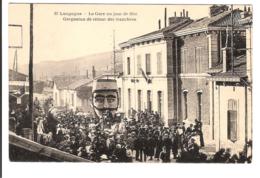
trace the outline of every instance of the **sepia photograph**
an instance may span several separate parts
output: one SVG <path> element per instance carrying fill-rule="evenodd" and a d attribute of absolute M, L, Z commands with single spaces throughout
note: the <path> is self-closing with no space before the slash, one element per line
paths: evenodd
<path fill-rule="evenodd" d="M 44 3 L 8 3 L 8 115 L 9 162 L 75 162 L 98 163 L 135 163 L 158 164 L 168 163 L 172 164 L 187 163 L 217 163 L 250 164 L 254 163 L 253 154 L 252 80 L 252 58 L 253 4 L 247 4 L 85 4 L 62 3 L 58 4 Z"/>

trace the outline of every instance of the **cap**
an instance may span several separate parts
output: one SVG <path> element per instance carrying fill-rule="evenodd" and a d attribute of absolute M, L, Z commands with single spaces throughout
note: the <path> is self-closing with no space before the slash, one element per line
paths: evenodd
<path fill-rule="evenodd" d="M 94 80 L 93 85 L 93 87 L 92 92 L 99 91 L 117 91 L 117 84 L 115 79 L 96 79 L 98 80 Z"/>

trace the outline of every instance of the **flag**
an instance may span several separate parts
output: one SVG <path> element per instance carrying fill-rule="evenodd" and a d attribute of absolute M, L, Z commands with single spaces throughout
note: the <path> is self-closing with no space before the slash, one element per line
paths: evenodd
<path fill-rule="evenodd" d="M 142 68 L 140 68 L 141 71 L 143 76 L 148 83 L 148 77 Z"/>

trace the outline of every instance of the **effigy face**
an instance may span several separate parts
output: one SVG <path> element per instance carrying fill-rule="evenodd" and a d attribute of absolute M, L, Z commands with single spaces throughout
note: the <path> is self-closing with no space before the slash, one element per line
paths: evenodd
<path fill-rule="evenodd" d="M 100 118 L 107 110 L 112 112 L 117 110 L 118 106 L 118 96 L 117 92 L 111 91 L 98 91 L 93 93 L 93 105 L 96 113 Z"/>
<path fill-rule="evenodd" d="M 101 118 L 104 116 L 109 115 L 109 113 L 111 113 L 113 117 L 115 113 L 118 108 L 119 102 L 119 98 L 118 93 L 116 80 L 112 79 L 99 79 L 95 81 L 94 81 L 93 85 L 92 96 L 92 104 L 95 112 L 98 117 Z"/>

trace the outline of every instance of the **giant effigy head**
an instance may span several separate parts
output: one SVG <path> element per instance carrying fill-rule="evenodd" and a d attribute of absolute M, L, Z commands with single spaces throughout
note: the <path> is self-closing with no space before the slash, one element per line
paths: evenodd
<path fill-rule="evenodd" d="M 118 108 L 119 100 L 118 94 L 118 90 L 116 80 L 112 79 L 98 79 L 93 82 L 92 96 L 92 104 L 95 112 L 98 117 L 100 118 L 105 114 L 110 111 L 113 116 Z"/>

